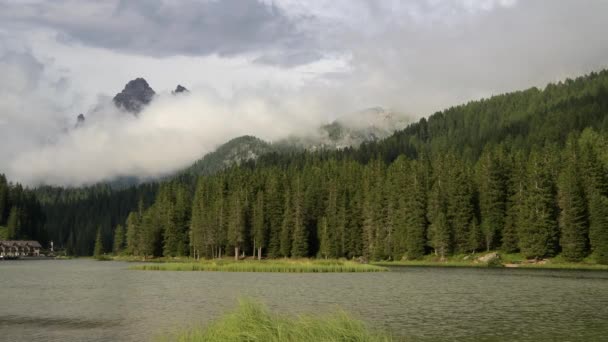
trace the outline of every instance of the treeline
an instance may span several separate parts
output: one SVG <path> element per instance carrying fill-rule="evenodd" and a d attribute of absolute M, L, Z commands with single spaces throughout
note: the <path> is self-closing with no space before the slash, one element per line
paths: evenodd
<path fill-rule="evenodd" d="M 70 255 L 92 255 L 95 240 L 98 230 L 106 245 L 110 245 L 114 235 L 114 230 L 117 224 L 124 222 L 130 211 L 138 207 L 138 202 L 148 207 L 154 201 L 158 185 L 154 183 L 114 191 L 110 185 L 99 185 L 81 188 L 41 187 L 34 191 L 42 204 L 46 218 L 45 226 L 48 232 L 49 239 L 55 241 L 55 248 L 64 249 Z"/>
<path fill-rule="evenodd" d="M 236 247 L 249 253 L 261 246 L 263 256 L 300 255 L 300 246 L 293 255 L 293 241 L 306 240 L 306 255 L 335 255 L 333 250 L 340 246 L 336 255 L 354 256 L 365 255 L 374 258 L 414 257 L 414 249 L 403 245 L 416 244 L 420 253 L 459 253 L 471 248 L 502 248 L 510 251 L 520 249 L 530 256 L 551 255 L 567 249 L 560 241 L 564 235 L 559 221 L 566 202 L 561 201 L 560 185 L 567 165 L 576 164 L 576 178 L 589 170 L 584 164 L 591 148 L 603 169 L 607 160 L 598 144 L 608 134 L 608 70 L 547 86 L 543 91 L 535 88 L 472 102 L 436 113 L 383 140 L 337 151 L 267 153 L 242 166 L 198 179 L 192 175 L 183 175 L 178 179 L 118 191 L 112 190 L 51 189 L 44 194 L 44 206 L 50 235 L 73 247 L 75 254 L 92 254 L 97 230 L 106 249 L 114 244 L 116 224 L 122 224 L 126 236 L 131 221 L 131 243 L 121 241 L 116 246 L 126 245 L 128 253 L 148 253 L 151 249 L 153 255 L 178 253 L 171 247 L 165 248 L 165 235 L 170 236 L 168 246 L 174 246 L 172 232 L 165 233 L 169 224 L 176 232 L 183 254 L 216 256 Z M 602 207 L 603 190 L 591 191 L 586 179 L 580 178 L 583 188 L 582 193 L 585 212 L 585 232 L 584 254 L 594 251 L 595 215 Z M 417 224 L 426 227 L 419 234 L 399 235 L 396 222 L 410 218 L 416 207 Z M 407 181 L 394 176 L 399 165 L 420 172 L 415 191 L 425 195 L 413 196 Z M 548 235 L 539 240 L 546 244 L 546 251 L 529 252 L 523 233 L 526 229 Z M 188 204 L 181 210 L 184 221 L 173 226 L 169 207 L 177 205 L 177 188 Z M 491 164 L 491 174 L 500 174 L 497 191 L 479 176 L 485 164 Z M 518 210 L 545 202 L 535 213 Z M 488 203 L 488 196 L 500 197 L 496 209 Z M 530 199 L 515 201 L 524 195 L 533 194 L 544 201 Z M 567 156 L 568 146 L 574 146 L 574 163 Z M 539 188 L 531 186 L 532 176 L 538 177 Z M 464 179 L 458 187 L 450 182 L 453 178 Z M 243 213 L 234 217 L 227 214 L 230 210 Z M 455 210 L 457 204 L 465 206 L 462 212 Z M 294 230 L 282 230 L 284 222 Z M 532 226 L 533 214 L 540 218 Z M 330 210 L 333 206 L 334 196 L 338 210 Z M 546 230 L 536 228 L 542 221 Z M 145 222 L 153 222 L 153 229 Z"/>
<path fill-rule="evenodd" d="M 44 227 L 45 217 L 40 204 L 35 195 L 30 191 L 25 189 L 19 184 L 15 184 L 9 183 L 4 175 L 0 173 L 0 240 L 4 239 L 11 240 L 38 240 L 45 246 L 47 242 L 47 235 Z"/>
<path fill-rule="evenodd" d="M 476 163 L 467 163 L 452 153 L 421 157 L 416 160 L 401 156 L 388 165 L 376 158 L 366 165 L 350 160 L 309 160 L 279 167 L 234 168 L 210 177 L 200 176 L 194 193 L 189 192 L 187 184 L 172 182 L 163 184 L 153 205 L 130 213 L 124 228 L 118 226 L 114 251 L 143 256 L 175 256 L 216 257 L 243 253 L 272 257 L 365 257 L 376 260 L 417 259 L 430 252 L 442 257 L 449 254 L 498 249 L 508 252 L 519 252 L 532 259 L 562 254 L 567 260 L 579 261 L 592 254 L 599 262 L 608 263 L 608 138 L 590 129 L 578 136 L 571 135 L 564 147 L 548 146 L 524 153 L 501 144 L 486 147 Z"/>

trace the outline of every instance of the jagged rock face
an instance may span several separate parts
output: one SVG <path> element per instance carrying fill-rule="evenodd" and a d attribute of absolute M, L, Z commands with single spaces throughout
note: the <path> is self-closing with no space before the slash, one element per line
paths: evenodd
<path fill-rule="evenodd" d="M 84 125 L 85 121 L 85 117 L 82 113 L 77 116 L 77 121 L 75 127 L 79 127 L 83 125 Z"/>
<path fill-rule="evenodd" d="M 175 94 L 184 93 L 189 93 L 189 90 L 185 87 L 181 85 L 177 85 L 176 89 L 171 93 Z"/>
<path fill-rule="evenodd" d="M 124 89 L 114 97 L 113 102 L 117 107 L 137 115 L 143 108 L 143 107 L 151 102 L 156 93 L 148 84 L 146 80 L 142 78 L 138 78 L 129 82 L 128 82 Z"/>

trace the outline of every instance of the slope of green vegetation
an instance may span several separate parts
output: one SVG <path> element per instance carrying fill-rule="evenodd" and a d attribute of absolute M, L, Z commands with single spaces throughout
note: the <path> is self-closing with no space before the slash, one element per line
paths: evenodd
<path fill-rule="evenodd" d="M 344 341 L 358 342 L 393 341 L 393 338 L 389 335 L 371 331 L 364 323 L 351 317 L 347 313 L 341 312 L 325 315 L 287 317 L 269 312 L 266 308 L 259 304 L 247 301 L 241 301 L 237 310 L 228 314 L 206 327 L 193 329 L 160 338 L 159 341 L 193 342 L 231 342 L 254 341 L 277 342 Z"/>
<path fill-rule="evenodd" d="M 204 260 L 192 262 L 176 262 L 145 264 L 131 267 L 131 269 L 142 270 L 169 271 L 209 271 L 232 272 L 269 272 L 292 273 L 317 273 L 370 272 L 381 272 L 389 270 L 384 267 L 366 264 L 362 264 L 350 261 L 332 260 L 314 260 L 302 259 L 298 260 L 286 259 L 280 259 L 278 260 L 266 260 L 262 261 L 252 260 L 241 261 L 219 260 Z"/>
<path fill-rule="evenodd" d="M 351 258 L 363 256 L 369 260 L 416 260 L 432 253 L 441 257 L 487 250 L 500 250 L 508 253 L 519 252 L 527 258 L 545 258 L 559 255 L 573 263 L 592 257 L 595 262 L 608 264 L 608 71 L 603 71 L 549 86 L 542 90 L 534 88 L 472 102 L 437 113 L 412 125 L 384 140 L 364 144 L 358 149 L 313 152 L 269 153 L 252 162 L 200 177 L 185 176 L 153 186 L 134 188 L 120 192 L 93 193 L 80 200 L 44 201 L 48 229 L 54 239 L 65 244 L 77 254 L 92 254 L 97 230 L 101 232 L 102 250 L 144 257 L 214 257 L 256 253 L 269 258 L 292 257 Z M 124 234 L 114 234 L 118 224 L 124 225 Z"/>

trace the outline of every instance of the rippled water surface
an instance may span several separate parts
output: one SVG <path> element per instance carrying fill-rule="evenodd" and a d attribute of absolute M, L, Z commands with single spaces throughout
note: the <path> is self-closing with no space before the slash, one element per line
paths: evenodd
<path fill-rule="evenodd" d="M 204 323 L 235 307 L 238 297 L 249 297 L 258 299 L 277 312 L 293 314 L 326 312 L 340 307 L 379 328 L 386 328 L 409 341 L 556 341 L 606 341 L 608 336 L 608 272 L 490 269 L 396 268 L 387 273 L 324 274 L 232 273 L 132 271 L 126 263 L 85 260 L 0 261 L 0 341 L 145 341 L 180 327 Z"/>

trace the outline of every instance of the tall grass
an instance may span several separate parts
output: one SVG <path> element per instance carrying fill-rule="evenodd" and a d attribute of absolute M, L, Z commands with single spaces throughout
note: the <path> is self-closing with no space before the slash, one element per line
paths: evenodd
<path fill-rule="evenodd" d="M 387 271 L 388 269 L 384 267 L 366 264 L 362 264 L 351 261 L 333 260 L 319 260 L 299 259 L 295 260 L 287 259 L 279 260 L 266 260 L 262 261 L 246 260 L 237 261 L 219 260 L 207 260 L 194 262 L 160 263 L 138 265 L 131 267 L 131 269 L 144 270 L 167 271 L 213 271 L 236 272 L 273 272 L 296 273 L 317 273 L 340 272 L 378 272 Z"/>
<path fill-rule="evenodd" d="M 237 310 L 228 314 L 204 328 L 196 328 L 160 338 L 161 341 L 193 342 L 284 342 L 337 341 L 364 342 L 386 342 L 393 341 L 392 336 L 372 331 L 367 328 L 363 322 L 352 318 L 348 314 L 341 312 L 318 316 L 285 317 L 270 313 L 264 306 L 251 301 L 241 300 Z"/>
<path fill-rule="evenodd" d="M 608 265 L 602 265 L 597 263 L 591 256 L 580 262 L 569 262 L 559 255 L 552 258 L 547 258 L 541 262 L 536 262 L 526 259 L 522 254 L 516 253 L 502 253 L 498 251 L 500 258 L 500 263 L 508 267 L 546 269 L 560 269 L 583 270 L 608 270 Z M 375 262 L 372 264 L 382 266 L 410 266 L 433 267 L 478 267 L 499 266 L 501 265 L 490 265 L 476 261 L 480 257 L 489 252 L 481 252 L 467 255 L 463 254 L 449 256 L 445 259 L 441 260 L 437 257 L 432 255 L 428 255 L 418 260 L 391 261 Z"/>

